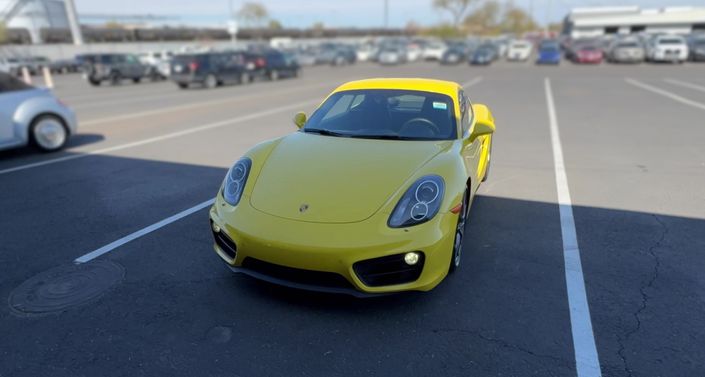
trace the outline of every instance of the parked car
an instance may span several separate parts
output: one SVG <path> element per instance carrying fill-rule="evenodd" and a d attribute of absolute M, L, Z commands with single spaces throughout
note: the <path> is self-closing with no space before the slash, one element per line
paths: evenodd
<path fill-rule="evenodd" d="M 264 60 L 264 65 L 260 73 L 265 78 L 271 80 L 276 80 L 287 77 L 298 77 L 300 74 L 301 68 L 293 54 L 283 52 L 276 50 L 268 50 L 263 53 L 262 56 Z"/>
<path fill-rule="evenodd" d="M 553 43 L 549 42 L 542 42 L 539 47 L 537 57 L 536 64 L 541 65 L 547 64 L 554 65 L 559 65 L 561 60 L 561 51 L 560 46 L 557 42 Z"/>
<path fill-rule="evenodd" d="M 647 49 L 647 59 L 652 62 L 665 62 L 682 63 L 688 59 L 689 55 L 689 49 L 685 38 L 679 35 L 657 35 L 650 40 Z"/>
<path fill-rule="evenodd" d="M 497 59 L 497 51 L 495 46 L 488 44 L 484 44 L 479 47 L 475 50 L 470 59 L 469 63 L 473 65 L 489 65 Z"/>
<path fill-rule="evenodd" d="M 61 59 L 59 60 L 55 60 L 50 63 L 49 68 L 52 73 L 61 74 L 72 73 L 79 72 L 81 64 L 75 59 Z"/>
<path fill-rule="evenodd" d="M 36 88 L 26 84 L 11 74 L 0 72 L 0 150 L 32 145 L 43 151 L 48 152 L 59 150 L 65 146 L 70 136 L 77 131 L 77 121 L 74 112 L 59 101 L 50 90 Z"/>
<path fill-rule="evenodd" d="M 404 49 L 400 47 L 386 47 L 380 51 L 378 58 L 379 63 L 383 65 L 393 65 L 402 64 L 407 62 L 407 55 Z"/>
<path fill-rule="evenodd" d="M 371 44 L 366 44 L 359 46 L 356 51 L 356 60 L 362 62 L 366 61 L 370 61 L 371 59 L 376 53 L 377 52 L 375 46 Z"/>
<path fill-rule="evenodd" d="M 103 81 L 107 81 L 114 85 L 120 84 L 125 79 L 131 80 L 135 83 L 139 83 L 149 72 L 149 67 L 141 63 L 136 55 L 128 54 L 111 53 L 109 54 L 100 54 L 92 55 L 85 60 L 86 64 L 84 74 L 87 81 L 92 85 L 96 86 L 100 85 Z"/>
<path fill-rule="evenodd" d="M 410 43 L 405 48 L 407 56 L 406 59 L 409 62 L 415 62 L 421 59 L 422 58 L 423 50 L 419 45 L 414 43 Z"/>
<path fill-rule="evenodd" d="M 151 51 L 139 55 L 140 62 L 150 68 L 147 75 L 153 79 L 167 79 L 170 75 L 171 60 L 173 59 L 173 53 L 169 51 Z"/>
<path fill-rule="evenodd" d="M 454 65 L 468 60 L 470 56 L 471 52 L 469 47 L 465 44 L 458 43 L 458 44 L 449 45 L 449 46 L 443 54 L 440 60 L 440 64 L 447 65 Z"/>
<path fill-rule="evenodd" d="M 0 71 L 14 75 L 17 75 L 21 66 L 20 59 L 16 58 L 0 58 Z"/>
<path fill-rule="evenodd" d="M 470 103 L 459 83 L 424 79 L 371 79 L 343 84 L 326 97 L 310 118 L 302 111 L 293 117 L 299 131 L 261 144 L 245 153 L 228 171 L 209 211 L 209 226 L 212 230 L 214 252 L 233 271 L 274 283 L 301 289 L 366 296 L 414 290 L 429 291 L 460 267 L 463 249 L 475 240 L 466 236 L 465 226 L 477 188 L 488 178 L 495 121 L 488 106 Z"/>
<path fill-rule="evenodd" d="M 351 64 L 355 63 L 357 59 L 357 53 L 353 47 L 345 45 L 329 43 L 325 43 L 320 46 L 316 59 L 316 64 L 328 64 L 336 66 Z"/>
<path fill-rule="evenodd" d="M 610 47 L 606 56 L 606 58 L 609 62 L 616 63 L 640 63 L 644 61 L 646 53 L 645 49 L 639 40 L 634 38 L 625 39 L 615 40 Z"/>
<path fill-rule="evenodd" d="M 423 51 L 422 56 L 424 60 L 433 60 L 437 61 L 441 60 L 443 55 L 447 48 L 445 43 L 438 41 L 434 41 L 436 42 L 431 42 L 426 45 Z"/>
<path fill-rule="evenodd" d="M 603 53 L 602 49 L 598 46 L 594 45 L 583 45 L 574 52 L 572 61 L 577 64 L 598 64 L 602 63 L 603 59 Z"/>
<path fill-rule="evenodd" d="M 519 62 L 527 61 L 531 55 L 533 48 L 531 42 L 524 40 L 515 40 L 509 43 L 507 53 L 507 60 L 510 61 L 521 61 Z"/>
<path fill-rule="evenodd" d="M 701 61 L 705 61 L 705 33 L 701 33 L 691 36 L 689 43 L 690 60 L 697 62 Z"/>
<path fill-rule="evenodd" d="M 253 73 L 253 69 L 248 69 L 245 57 L 245 53 L 225 52 L 205 52 L 207 53 L 185 54 L 177 55 L 172 59 L 170 71 L 171 71 L 170 79 L 177 84 L 179 88 L 186 89 L 195 84 L 210 89 L 220 85 L 235 83 L 243 84 L 251 81 Z"/>

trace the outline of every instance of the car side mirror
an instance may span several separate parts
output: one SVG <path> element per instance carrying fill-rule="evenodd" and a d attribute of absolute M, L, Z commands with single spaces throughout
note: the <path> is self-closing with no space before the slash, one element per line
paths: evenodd
<path fill-rule="evenodd" d="M 486 105 L 480 104 L 473 104 L 472 106 L 475 119 L 475 124 L 473 129 L 470 135 L 470 141 L 474 141 L 477 137 L 492 134 L 495 130 L 495 126 L 494 119 L 489 109 Z"/>
<path fill-rule="evenodd" d="M 300 129 L 304 126 L 307 120 L 307 114 L 303 112 L 299 112 L 294 116 L 293 120 L 294 124 Z"/>

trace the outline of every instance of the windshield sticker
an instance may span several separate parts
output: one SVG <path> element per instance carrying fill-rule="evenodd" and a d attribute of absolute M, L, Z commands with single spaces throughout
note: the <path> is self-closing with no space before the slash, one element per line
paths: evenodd
<path fill-rule="evenodd" d="M 440 102 L 433 102 L 433 107 L 434 109 L 443 110 L 447 110 L 448 107 L 446 103 Z"/>

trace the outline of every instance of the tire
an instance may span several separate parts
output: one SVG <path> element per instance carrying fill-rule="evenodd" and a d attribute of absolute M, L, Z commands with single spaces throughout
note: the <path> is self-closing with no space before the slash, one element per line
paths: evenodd
<path fill-rule="evenodd" d="M 66 144 L 68 140 L 69 134 L 68 130 L 63 120 L 59 117 L 54 115 L 47 114 L 36 117 L 32 122 L 29 129 L 29 135 L 31 144 L 43 152 L 53 152 L 62 149 Z"/>
<path fill-rule="evenodd" d="M 187 83 L 179 83 L 177 84 L 180 89 L 187 89 L 189 88 L 189 84 Z"/>
<path fill-rule="evenodd" d="M 214 89 L 218 84 L 217 78 L 212 74 L 208 74 L 204 80 L 203 85 L 205 88 L 210 89 Z"/>
<path fill-rule="evenodd" d="M 136 83 L 140 83 L 141 79 L 142 78 L 136 77 L 138 78 L 134 78 L 132 79 L 133 83 L 138 84 Z"/>
<path fill-rule="evenodd" d="M 99 86 L 101 85 L 101 81 L 100 80 L 92 79 L 89 78 L 89 83 L 93 86 Z"/>
<path fill-rule="evenodd" d="M 118 72 L 112 72 L 110 75 L 110 81 L 112 85 L 118 85 L 121 83 L 122 79 L 121 74 Z"/>
<path fill-rule="evenodd" d="M 459 213 L 458 222 L 455 231 L 453 249 L 452 247 L 449 269 L 449 273 L 455 272 L 460 266 L 465 228 L 466 223 L 469 210 L 468 211 L 469 198 L 468 189 L 465 190 L 462 201 L 462 207 Z"/>
<path fill-rule="evenodd" d="M 275 69 L 275 70 L 270 71 L 269 76 L 270 80 L 273 81 L 277 81 L 280 77 L 278 70 Z"/>

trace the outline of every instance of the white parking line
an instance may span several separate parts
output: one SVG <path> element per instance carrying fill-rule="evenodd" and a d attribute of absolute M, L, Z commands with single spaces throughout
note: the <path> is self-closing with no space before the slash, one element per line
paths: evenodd
<path fill-rule="evenodd" d="M 198 102 L 189 104 L 184 104 L 167 107 L 161 107 L 157 109 L 114 116 L 78 122 L 80 127 L 90 126 L 117 121 L 131 119 L 183 110 L 192 109 L 220 104 L 242 101 L 247 99 L 271 97 L 280 94 L 284 94 L 322 87 L 331 87 L 330 83 L 325 84 L 319 84 L 302 87 L 295 87 L 288 90 L 280 90 L 275 92 L 265 93 L 258 95 L 246 95 L 234 97 L 223 98 L 211 101 Z"/>
<path fill-rule="evenodd" d="M 460 85 L 464 88 L 467 88 L 475 85 L 479 83 L 483 80 L 483 78 L 482 76 L 478 76 Z"/>
<path fill-rule="evenodd" d="M 79 264 L 88 262 L 105 254 L 123 245 L 157 230 L 192 214 L 213 204 L 215 199 L 211 199 L 169 217 L 146 227 L 128 235 L 75 259 L 74 263 Z"/>
<path fill-rule="evenodd" d="M 703 92 L 705 92 L 705 87 L 682 81 L 673 79 L 664 79 L 665 82 L 680 86 L 698 91 Z"/>
<path fill-rule="evenodd" d="M 568 183 L 553 96 L 549 78 L 545 78 L 545 91 L 549 116 L 551 139 L 553 153 L 563 247 L 567 291 L 571 325 L 575 356 L 577 377 L 597 377 L 601 376 L 600 364 L 596 348 L 590 313 L 586 293 L 580 253 L 578 244 Z"/>
<path fill-rule="evenodd" d="M 705 110 L 705 104 L 697 102 L 668 91 L 662 89 L 654 86 L 652 86 L 634 79 L 626 78 L 625 81 L 630 84 L 640 88 L 663 96 L 684 104 L 701 109 L 701 110 Z"/>
<path fill-rule="evenodd" d="M 280 113 L 286 111 L 297 110 L 303 107 L 318 103 L 318 100 L 311 100 L 247 115 L 223 121 L 208 124 L 151 138 L 106 148 L 89 151 L 78 154 L 61 157 L 0 170 L 0 175 L 29 169 L 82 158 L 94 155 L 107 153 L 157 142 L 217 128 L 240 123 L 262 117 Z"/>

